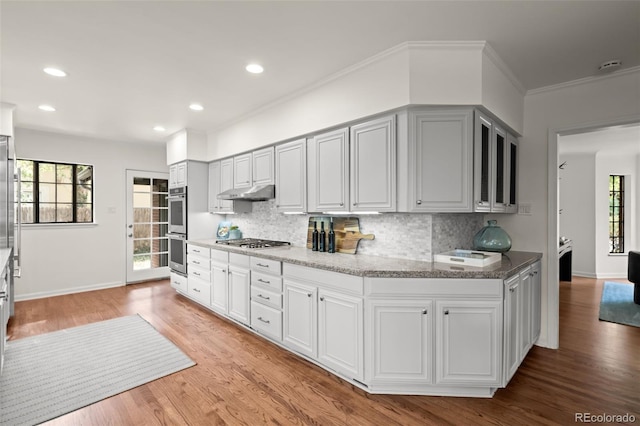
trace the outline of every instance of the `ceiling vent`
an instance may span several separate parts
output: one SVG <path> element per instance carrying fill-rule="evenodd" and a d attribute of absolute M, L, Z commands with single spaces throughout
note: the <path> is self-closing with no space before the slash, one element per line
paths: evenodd
<path fill-rule="evenodd" d="M 611 60 L 603 63 L 598 67 L 599 71 L 604 72 L 608 72 L 613 71 L 621 67 L 622 62 L 619 60 Z"/>

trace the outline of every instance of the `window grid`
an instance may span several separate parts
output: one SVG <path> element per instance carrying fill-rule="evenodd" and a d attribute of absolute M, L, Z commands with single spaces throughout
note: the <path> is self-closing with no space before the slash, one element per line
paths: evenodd
<path fill-rule="evenodd" d="M 620 175 L 609 175 L 609 253 L 624 253 L 624 176 Z"/>
<path fill-rule="evenodd" d="M 93 223 L 93 166 L 43 161 L 18 159 L 21 176 L 21 191 L 20 195 L 22 207 L 20 214 L 22 219 L 22 223 Z"/>

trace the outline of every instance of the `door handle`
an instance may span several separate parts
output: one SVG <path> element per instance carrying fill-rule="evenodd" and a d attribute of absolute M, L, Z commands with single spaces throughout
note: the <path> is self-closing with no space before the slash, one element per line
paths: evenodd
<path fill-rule="evenodd" d="M 131 238 L 133 237 L 133 234 L 128 234 L 128 237 Z"/>

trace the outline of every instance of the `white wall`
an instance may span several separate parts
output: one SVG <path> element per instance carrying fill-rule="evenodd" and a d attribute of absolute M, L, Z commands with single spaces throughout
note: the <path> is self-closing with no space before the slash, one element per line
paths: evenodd
<path fill-rule="evenodd" d="M 16 149 L 18 158 L 89 164 L 94 165 L 94 204 L 96 225 L 66 225 L 24 226 L 22 236 L 22 277 L 16 280 L 16 299 L 20 300 L 120 285 L 125 284 L 126 236 L 126 187 L 125 170 L 130 169 L 161 172 L 168 172 L 165 145 L 136 144 L 96 139 L 16 128 Z"/>
<path fill-rule="evenodd" d="M 559 235 L 569 238 L 573 241 L 572 266 L 572 272 L 576 275 L 590 277 L 596 277 L 595 253 L 596 241 L 594 229 L 596 221 L 595 216 L 595 190 L 596 178 L 595 174 L 596 164 L 595 153 L 582 153 L 580 154 L 565 154 L 560 156 L 560 163 L 566 162 L 564 169 L 559 171 L 560 179 L 560 208 L 562 212 L 559 216 Z"/>
<path fill-rule="evenodd" d="M 611 153 L 597 153 L 596 159 L 595 206 L 595 235 L 596 239 L 595 252 L 596 274 L 597 278 L 627 278 L 627 255 L 609 255 L 609 232 L 608 228 L 609 212 L 608 206 L 609 202 L 609 175 L 624 175 L 630 177 L 625 180 L 626 204 L 625 213 L 631 213 L 625 216 L 625 235 L 629 238 L 625 240 L 625 252 L 635 245 L 635 228 L 638 215 L 636 208 L 636 195 L 634 185 L 637 174 L 635 157 L 627 155 L 618 155 Z"/>
<path fill-rule="evenodd" d="M 556 168 L 555 164 L 548 165 L 549 132 L 558 129 L 594 125 L 619 121 L 625 118 L 634 118 L 640 115 L 640 70 L 636 69 L 629 72 L 620 72 L 605 78 L 590 79 L 533 92 L 525 95 L 524 112 L 524 134 L 520 141 L 520 161 L 519 192 L 520 202 L 531 202 L 531 215 L 505 215 L 500 217 L 502 226 L 513 239 L 513 250 L 536 251 L 543 251 L 542 310 L 542 330 L 538 344 L 552 347 L 556 345 L 558 312 L 556 306 L 549 310 L 549 292 L 558 293 L 558 282 L 553 282 L 550 286 L 547 274 L 549 262 L 557 262 L 557 253 L 548 254 L 548 186 L 549 166 Z"/>

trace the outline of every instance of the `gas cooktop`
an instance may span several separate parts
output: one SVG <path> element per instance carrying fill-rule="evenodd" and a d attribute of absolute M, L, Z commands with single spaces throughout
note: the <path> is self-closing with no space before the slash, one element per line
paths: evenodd
<path fill-rule="evenodd" d="M 281 241 L 267 240 L 251 238 L 242 238 L 244 239 L 226 240 L 217 240 L 216 243 L 235 247 L 257 249 L 268 248 L 282 246 L 288 246 L 292 243 Z"/>

